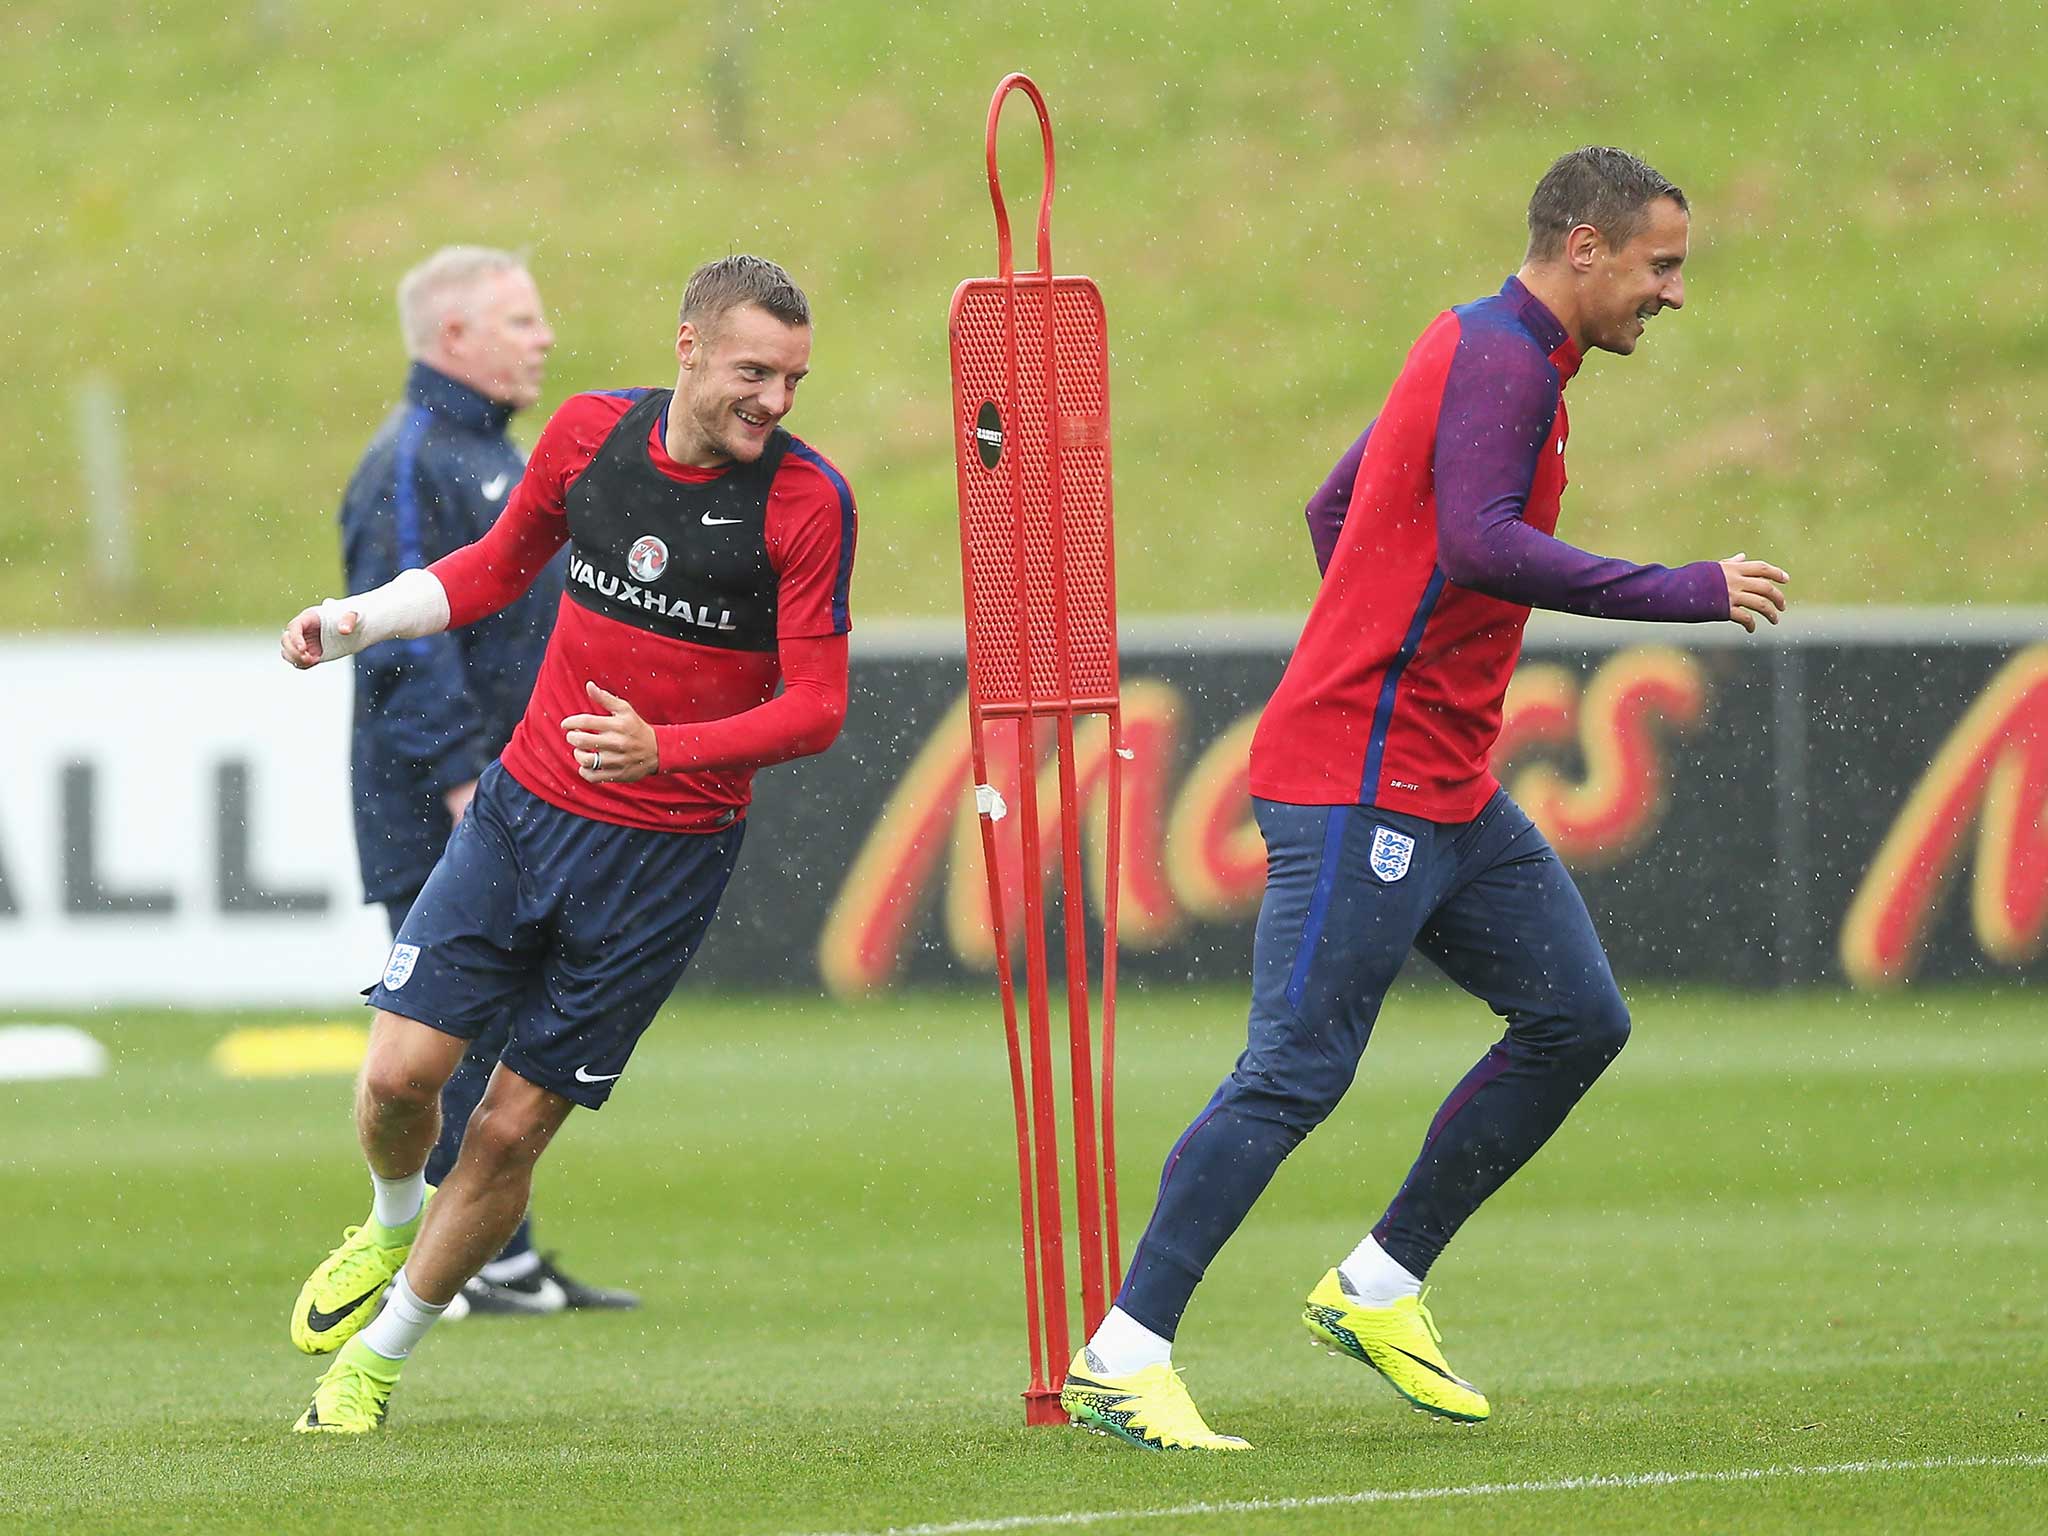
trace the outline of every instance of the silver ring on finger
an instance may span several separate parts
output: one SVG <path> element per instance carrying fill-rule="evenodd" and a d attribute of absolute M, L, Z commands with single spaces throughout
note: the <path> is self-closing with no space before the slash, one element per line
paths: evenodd
<path fill-rule="evenodd" d="M 597 751 L 593 750 L 590 762 L 590 770 L 594 772 L 598 771 L 601 765 L 601 754 Z"/>

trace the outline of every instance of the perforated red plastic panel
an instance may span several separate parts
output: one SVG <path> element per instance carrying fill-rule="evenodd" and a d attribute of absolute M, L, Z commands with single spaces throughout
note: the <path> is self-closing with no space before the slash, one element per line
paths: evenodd
<path fill-rule="evenodd" d="M 1021 273 L 1016 282 L 1016 396 L 1013 406 L 1006 357 L 1006 284 L 999 279 L 973 279 L 956 290 L 950 322 L 956 433 L 966 584 L 970 694 L 982 708 L 1071 706 L 1107 708 L 1117 695 L 1107 347 L 1103 299 L 1091 278 L 1062 276 L 1054 280 L 1058 469 L 1065 570 L 1054 569 L 1052 436 L 1047 406 L 1043 275 Z M 1014 549 L 1021 524 L 1025 557 L 1023 596 L 1030 642 L 1030 699 L 1025 700 Z M 1058 640 L 1058 583 L 1066 588 L 1069 675 L 1061 673 Z M 1012 456 L 1016 456 L 1022 515 L 1013 505 Z M 992 410 L 1000 443 L 986 434 Z"/>

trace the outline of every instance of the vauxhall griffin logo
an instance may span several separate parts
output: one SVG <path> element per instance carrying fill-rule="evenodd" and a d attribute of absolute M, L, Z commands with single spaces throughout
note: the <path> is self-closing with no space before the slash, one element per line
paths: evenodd
<path fill-rule="evenodd" d="M 664 542 L 656 536 L 643 536 L 632 545 L 627 561 L 629 572 L 640 582 L 653 582 L 660 577 L 669 561 L 669 552 Z"/>
<path fill-rule="evenodd" d="M 977 416 L 973 433 L 980 459 L 985 467 L 993 469 L 1000 460 L 1004 444 L 1004 432 L 1001 418 L 994 401 L 985 401 Z"/>

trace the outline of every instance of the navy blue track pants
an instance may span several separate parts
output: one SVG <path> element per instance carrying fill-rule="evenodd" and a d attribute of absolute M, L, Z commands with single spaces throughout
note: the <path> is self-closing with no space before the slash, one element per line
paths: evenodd
<path fill-rule="evenodd" d="M 1351 1084 L 1387 991 L 1412 946 L 1506 1020 L 1506 1032 L 1454 1088 L 1430 1124 L 1420 1154 L 1373 1233 L 1391 1257 L 1422 1277 L 1464 1220 L 1540 1148 L 1626 1042 L 1630 1019 L 1583 900 L 1541 832 L 1503 790 L 1470 823 L 1441 824 L 1368 806 L 1298 806 L 1256 799 L 1255 812 L 1268 849 L 1268 881 L 1255 933 L 1248 1044 L 1232 1071 L 1168 1154 L 1155 1209 L 1117 1302 L 1130 1316 L 1169 1339 L 1207 1266 L 1242 1221 L 1287 1155 L 1333 1110 Z"/>

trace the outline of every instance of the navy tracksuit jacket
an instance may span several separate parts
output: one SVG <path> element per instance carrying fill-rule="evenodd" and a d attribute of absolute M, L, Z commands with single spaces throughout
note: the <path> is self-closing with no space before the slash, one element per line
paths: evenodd
<path fill-rule="evenodd" d="M 378 902 L 412 897 L 432 870 L 453 827 L 442 792 L 477 777 L 502 749 L 523 714 L 563 590 L 564 558 L 558 555 L 524 596 L 503 611 L 455 632 L 374 646 L 356 656 L 351 766 L 357 842 L 365 896 Z M 402 400 L 380 427 L 347 487 L 340 514 L 348 592 L 357 593 L 381 585 L 404 569 L 426 565 L 485 534 L 524 471 L 524 457 L 505 434 L 511 411 L 423 363 L 413 363 Z"/>

